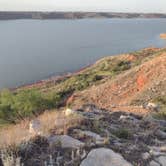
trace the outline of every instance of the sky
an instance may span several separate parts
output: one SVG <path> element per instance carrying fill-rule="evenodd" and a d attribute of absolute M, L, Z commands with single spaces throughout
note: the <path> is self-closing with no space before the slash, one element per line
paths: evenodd
<path fill-rule="evenodd" d="M 0 0 L 0 11 L 51 11 L 103 11 L 122 12 L 145 12 L 166 13 L 166 0 Z"/>

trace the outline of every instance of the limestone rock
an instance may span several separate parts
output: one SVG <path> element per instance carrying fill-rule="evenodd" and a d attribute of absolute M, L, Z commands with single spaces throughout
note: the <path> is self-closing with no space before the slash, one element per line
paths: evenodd
<path fill-rule="evenodd" d="M 87 157 L 87 158 L 83 160 L 80 166 L 133 166 L 128 162 L 119 154 L 114 152 L 110 149 L 102 148 L 97 148 L 99 149 L 95 149 L 91 151 L 90 152 Z"/>
<path fill-rule="evenodd" d="M 59 135 L 57 136 L 58 135 L 50 137 L 48 139 L 50 146 L 57 144 L 60 144 L 62 148 L 71 148 L 75 149 L 83 147 L 85 144 L 82 142 L 67 135 Z"/>

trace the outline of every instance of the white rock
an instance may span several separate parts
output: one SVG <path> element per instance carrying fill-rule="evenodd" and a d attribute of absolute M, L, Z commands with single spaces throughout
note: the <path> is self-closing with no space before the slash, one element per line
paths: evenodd
<path fill-rule="evenodd" d="M 29 133 L 33 135 L 40 135 L 41 133 L 41 124 L 39 120 L 32 120 L 29 125 Z"/>
<path fill-rule="evenodd" d="M 65 111 L 65 116 L 69 116 L 75 113 L 76 112 L 71 109 L 67 108 Z"/>
<path fill-rule="evenodd" d="M 70 148 L 77 149 L 83 147 L 85 144 L 82 142 L 67 135 L 60 135 L 58 136 L 53 136 L 48 138 L 48 139 L 50 146 L 54 145 L 55 144 L 60 144 L 62 148 Z"/>
<path fill-rule="evenodd" d="M 152 110 L 157 110 L 158 109 L 158 105 L 154 103 L 151 103 L 151 102 L 147 104 L 146 108 Z"/>
<path fill-rule="evenodd" d="M 129 121 L 133 121 L 131 122 L 137 123 L 139 120 L 129 115 L 121 115 L 119 119 L 120 121 L 124 122 Z"/>
<path fill-rule="evenodd" d="M 152 160 L 149 164 L 149 166 L 160 166 L 158 163 Z"/>
<path fill-rule="evenodd" d="M 128 162 L 119 154 L 114 152 L 110 149 L 102 148 L 97 148 L 99 149 L 95 149 L 91 151 L 90 152 L 87 157 L 87 158 L 83 160 L 80 166 L 133 166 Z"/>

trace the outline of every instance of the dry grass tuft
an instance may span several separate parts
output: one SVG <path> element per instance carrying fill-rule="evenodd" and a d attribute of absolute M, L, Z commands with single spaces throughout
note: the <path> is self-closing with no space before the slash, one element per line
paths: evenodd
<path fill-rule="evenodd" d="M 24 140 L 28 139 L 28 129 L 29 121 L 27 120 L 25 121 L 23 121 L 19 124 L 15 125 L 11 125 L 7 127 L 0 130 L 0 147 L 3 148 L 9 145 L 15 145 L 19 144 L 22 140 Z"/>
<path fill-rule="evenodd" d="M 46 111 L 41 115 L 37 118 L 41 123 L 41 135 L 46 136 L 50 134 L 51 131 L 54 134 L 67 134 L 67 130 L 71 127 L 77 126 L 84 119 L 76 114 L 69 116 L 65 116 L 65 114 L 63 110 L 52 110 L 50 111 Z M 29 140 L 34 135 L 30 135 L 29 130 L 29 125 L 30 121 L 28 120 L 26 120 L 16 125 L 11 125 L 5 128 L 0 129 L 0 148 L 2 148 L 6 147 L 10 145 L 17 145 L 21 143 L 23 141 Z"/>

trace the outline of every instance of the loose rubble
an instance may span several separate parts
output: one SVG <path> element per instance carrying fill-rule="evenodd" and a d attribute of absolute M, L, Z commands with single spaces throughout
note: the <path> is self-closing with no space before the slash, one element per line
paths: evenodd
<path fill-rule="evenodd" d="M 131 113 L 119 112 L 110 112 L 97 108 L 93 105 L 87 105 L 77 110 L 68 110 L 68 114 L 64 113 L 64 118 L 56 119 L 55 128 L 54 132 L 50 132 L 51 135 L 43 136 L 40 130 L 40 123 L 36 121 L 30 122 L 30 129 L 35 133 L 34 137 L 27 142 L 24 142 L 17 147 L 18 150 L 15 157 L 19 157 L 24 165 L 29 166 L 41 166 L 43 162 L 47 166 L 112 166 L 133 166 L 137 165 L 142 166 L 166 166 L 166 156 L 165 121 L 156 120 L 150 116 L 145 117 L 136 115 Z M 73 117 L 73 113 L 75 117 L 80 116 L 84 119 L 79 121 L 76 126 L 67 128 L 66 134 L 59 134 L 58 127 L 63 128 L 64 123 Z"/>

